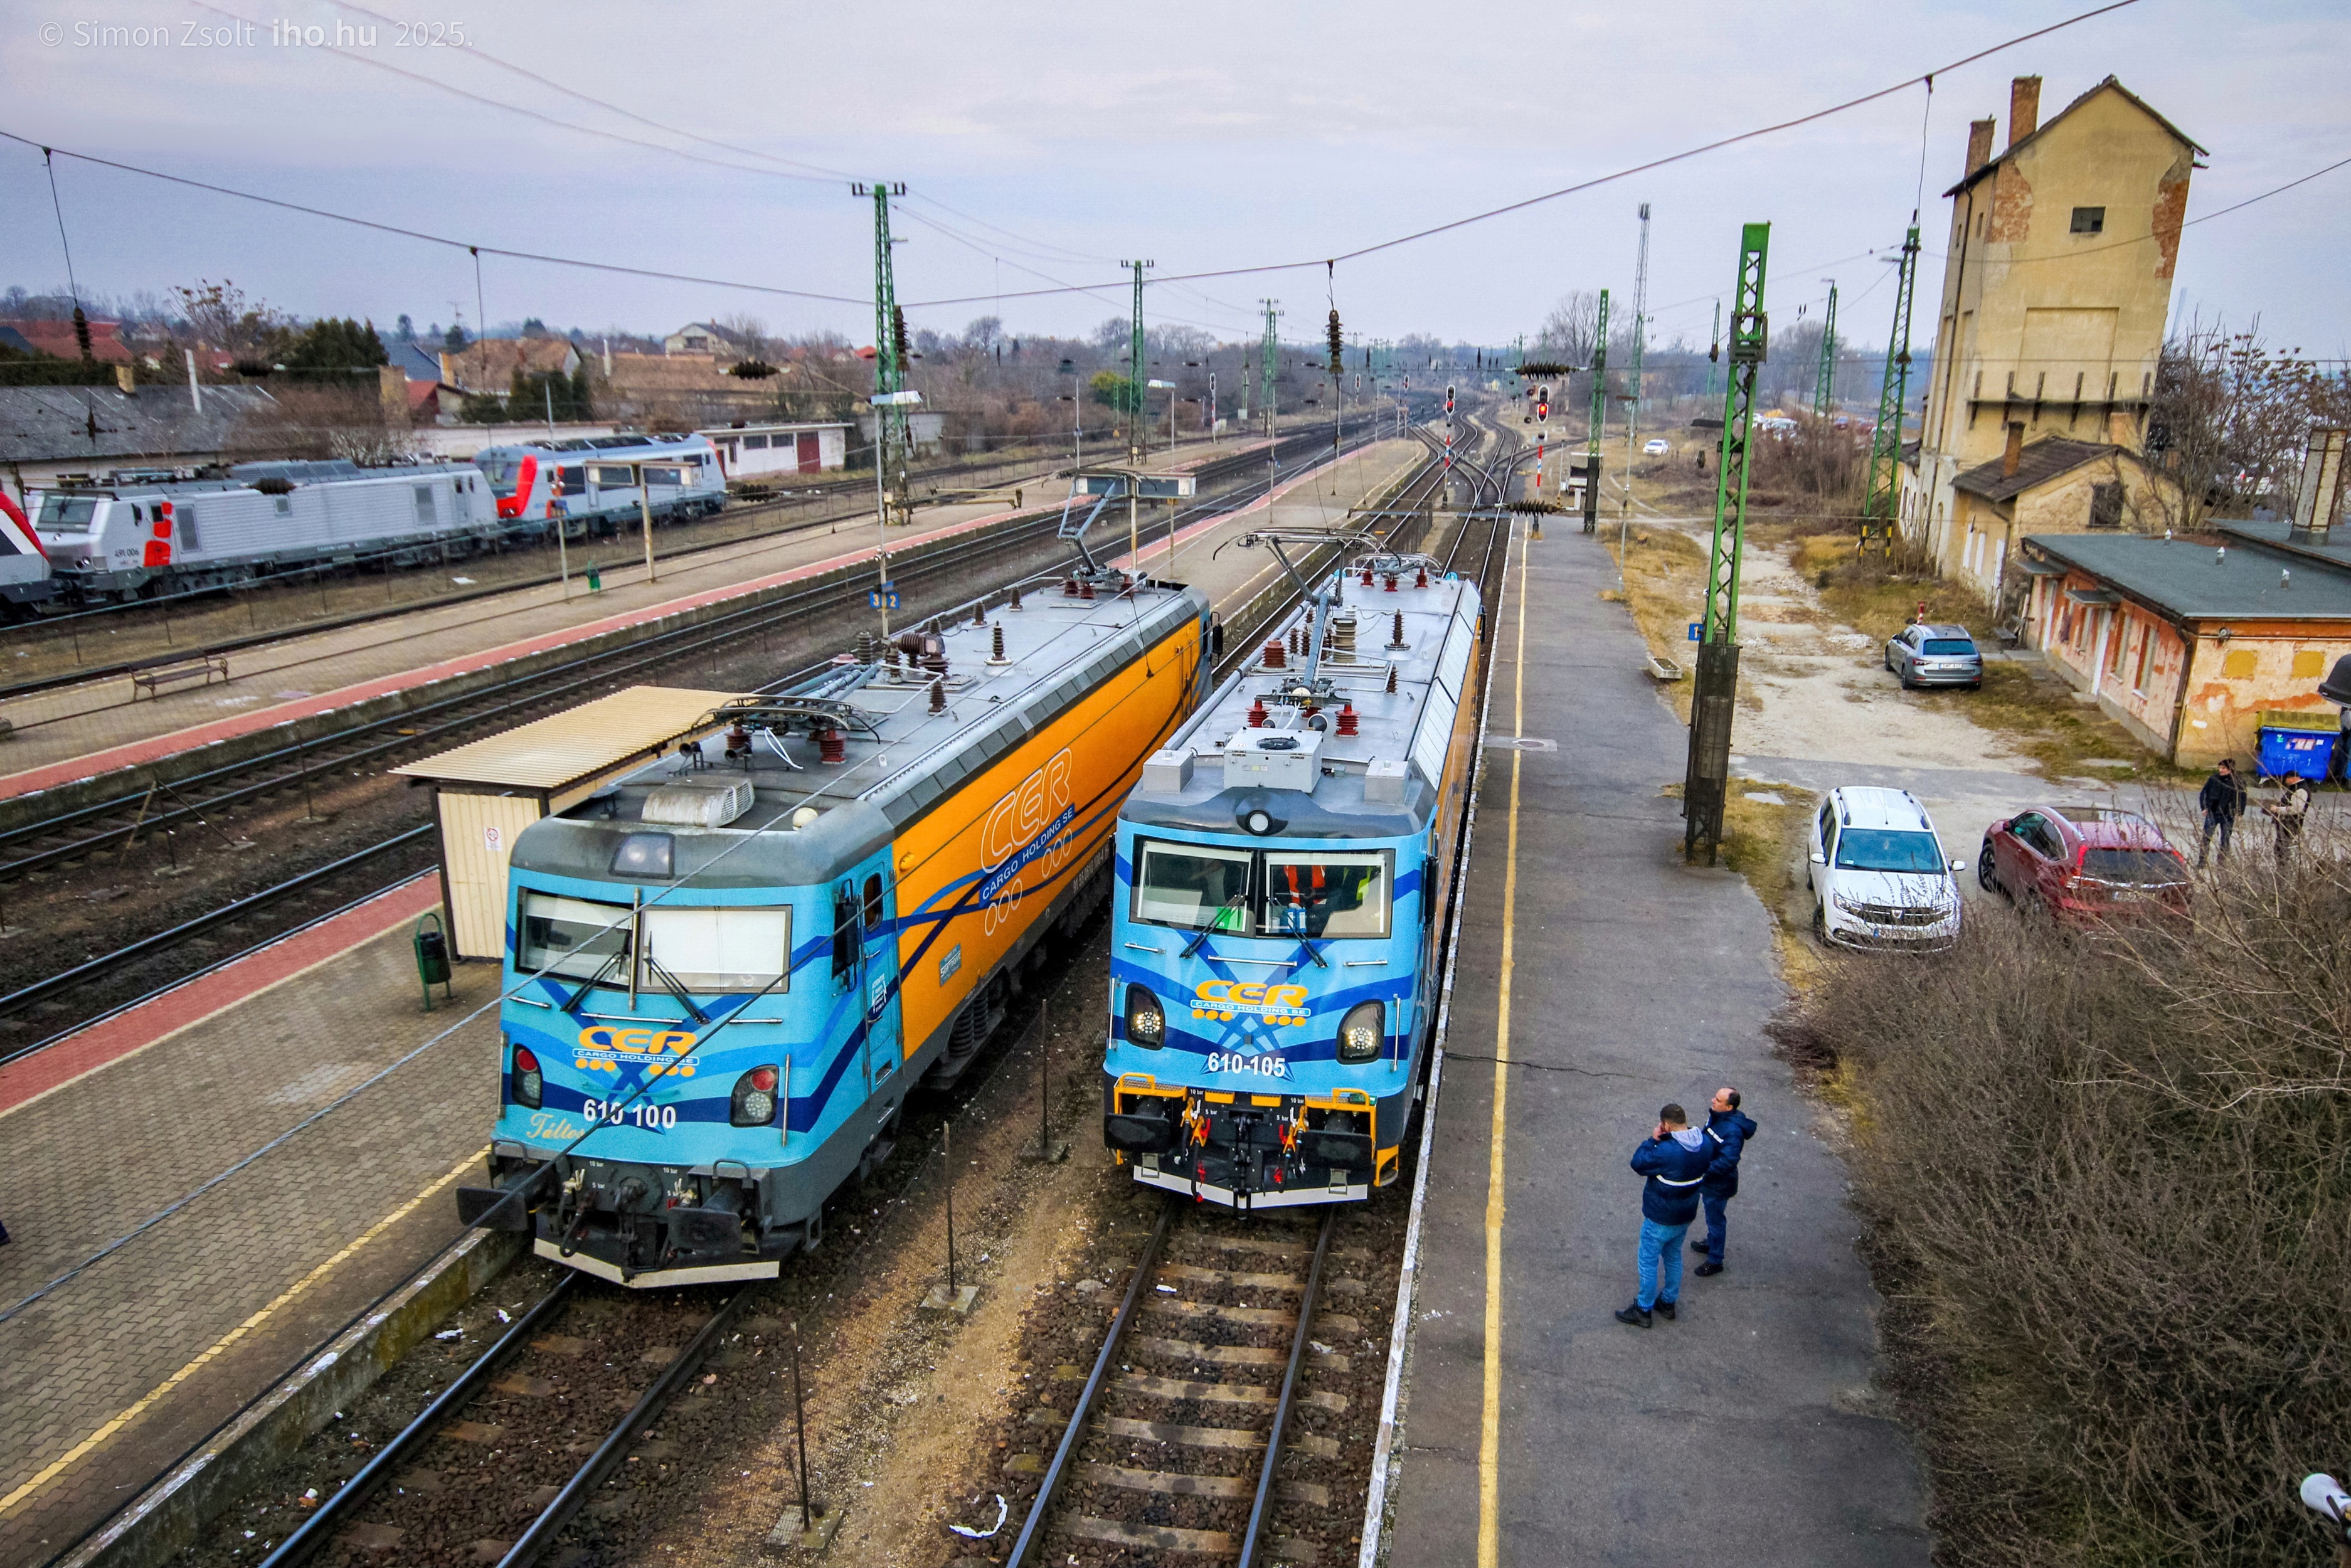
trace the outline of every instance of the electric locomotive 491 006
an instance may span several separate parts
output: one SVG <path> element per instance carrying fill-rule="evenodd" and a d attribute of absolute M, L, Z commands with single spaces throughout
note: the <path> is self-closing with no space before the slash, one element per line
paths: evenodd
<path fill-rule="evenodd" d="M 1480 670 L 1479 589 L 1421 557 L 1375 556 L 1335 574 L 1146 766 L 1117 823 L 1104 1138 L 1140 1182 L 1239 1207 L 1355 1200 L 1393 1181 L 1435 1016 L 1439 915 L 1449 883 L 1474 749 Z"/>
<path fill-rule="evenodd" d="M 818 1239 L 828 1195 L 885 1155 L 911 1081 L 958 1074 L 1008 1010 L 1019 966 L 1056 926 L 1079 922 L 1105 888 L 1112 819 L 1144 763 L 1193 709 L 1205 685 L 1208 603 L 1197 591 L 1146 582 L 1102 598 L 1045 595 L 841 658 L 835 672 L 782 695 L 747 697 L 716 711 L 701 750 L 658 763 L 519 834 L 511 855 L 501 1097 L 487 1186 L 460 1192 L 465 1219 L 532 1230 L 538 1253 L 638 1288 L 773 1276 L 782 1257 Z"/>

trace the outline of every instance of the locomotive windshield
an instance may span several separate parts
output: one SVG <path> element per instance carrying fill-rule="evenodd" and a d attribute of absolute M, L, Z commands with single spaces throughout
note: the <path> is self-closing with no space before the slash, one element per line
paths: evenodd
<path fill-rule="evenodd" d="M 503 498 L 511 495 L 516 485 L 520 466 L 518 458 L 486 455 L 476 456 L 475 462 L 487 479 L 494 492 Z"/>
<path fill-rule="evenodd" d="M 44 497 L 36 522 L 36 528 L 48 529 L 87 529 L 92 520 L 98 502 L 97 497 L 52 495 Z"/>
<path fill-rule="evenodd" d="M 604 978 L 616 985 L 626 984 L 625 961 L 632 946 L 633 913 L 630 905 L 587 901 L 527 890 L 522 891 L 516 967 L 525 974 L 546 973 L 580 979 Z"/>
<path fill-rule="evenodd" d="M 1149 843 L 1143 847 L 1134 903 L 1134 918 L 1185 928 L 1238 932 L 1246 929 L 1252 852 L 1205 846 Z"/>
<path fill-rule="evenodd" d="M 517 964 L 519 970 L 625 987 L 632 956 L 641 970 L 638 985 L 658 990 L 673 980 L 689 991 L 703 993 L 785 989 L 790 963 L 790 907 L 630 906 L 525 890 L 521 895 Z"/>
<path fill-rule="evenodd" d="M 1380 938 L 1390 934 L 1392 852 L 1252 852 L 1200 845 L 1146 842 L 1141 845 L 1132 912 L 1136 920 L 1189 929 L 1316 938 Z"/>

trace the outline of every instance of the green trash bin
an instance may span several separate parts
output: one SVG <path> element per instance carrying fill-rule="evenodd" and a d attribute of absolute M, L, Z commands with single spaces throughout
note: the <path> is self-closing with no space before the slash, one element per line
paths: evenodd
<path fill-rule="evenodd" d="M 591 594 L 601 592 L 601 568 L 591 560 L 584 570 L 589 591 Z"/>
<path fill-rule="evenodd" d="M 423 991 L 424 1011 L 434 1010 L 430 988 L 436 984 L 443 986 L 445 999 L 453 999 L 451 958 L 445 935 L 438 912 L 429 912 L 420 917 L 413 932 L 413 946 Z"/>

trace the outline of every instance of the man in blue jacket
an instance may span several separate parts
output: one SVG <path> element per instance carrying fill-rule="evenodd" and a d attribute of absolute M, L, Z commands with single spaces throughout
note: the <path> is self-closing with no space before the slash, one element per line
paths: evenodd
<path fill-rule="evenodd" d="M 1683 1106 L 1670 1103 L 1662 1108 L 1656 1129 L 1634 1152 L 1630 1168 L 1646 1177 L 1643 1196 L 1643 1218 L 1638 1251 L 1639 1292 L 1634 1303 L 1614 1314 L 1619 1322 L 1646 1329 L 1651 1326 L 1653 1310 L 1674 1322 L 1682 1275 L 1681 1245 L 1699 1207 L 1699 1188 L 1714 1158 L 1713 1146 L 1703 1133 L 1688 1128 Z"/>
<path fill-rule="evenodd" d="M 1691 1250 L 1706 1253 L 1707 1260 L 1695 1270 L 1701 1277 L 1709 1277 L 1724 1270 L 1727 1237 L 1726 1205 L 1738 1190 L 1738 1166 L 1745 1144 L 1758 1132 L 1758 1124 L 1740 1110 L 1740 1095 L 1736 1087 L 1723 1086 L 1711 1100 L 1708 1124 L 1703 1132 L 1713 1157 L 1699 1190 L 1707 1222 L 1705 1240 L 1691 1242 Z"/>

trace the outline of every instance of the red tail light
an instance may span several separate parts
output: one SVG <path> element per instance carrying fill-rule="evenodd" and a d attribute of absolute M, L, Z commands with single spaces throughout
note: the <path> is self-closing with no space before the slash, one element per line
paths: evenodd
<path fill-rule="evenodd" d="M 739 1076 L 730 1096 L 730 1124 L 738 1127 L 767 1126 L 775 1120 L 778 1105 L 778 1089 L 779 1075 L 777 1066 L 770 1064 L 755 1067 Z"/>
<path fill-rule="evenodd" d="M 515 1048 L 511 1078 L 514 1102 L 526 1108 L 538 1109 L 542 1105 L 544 1082 L 539 1061 L 528 1047 L 518 1045 Z"/>

